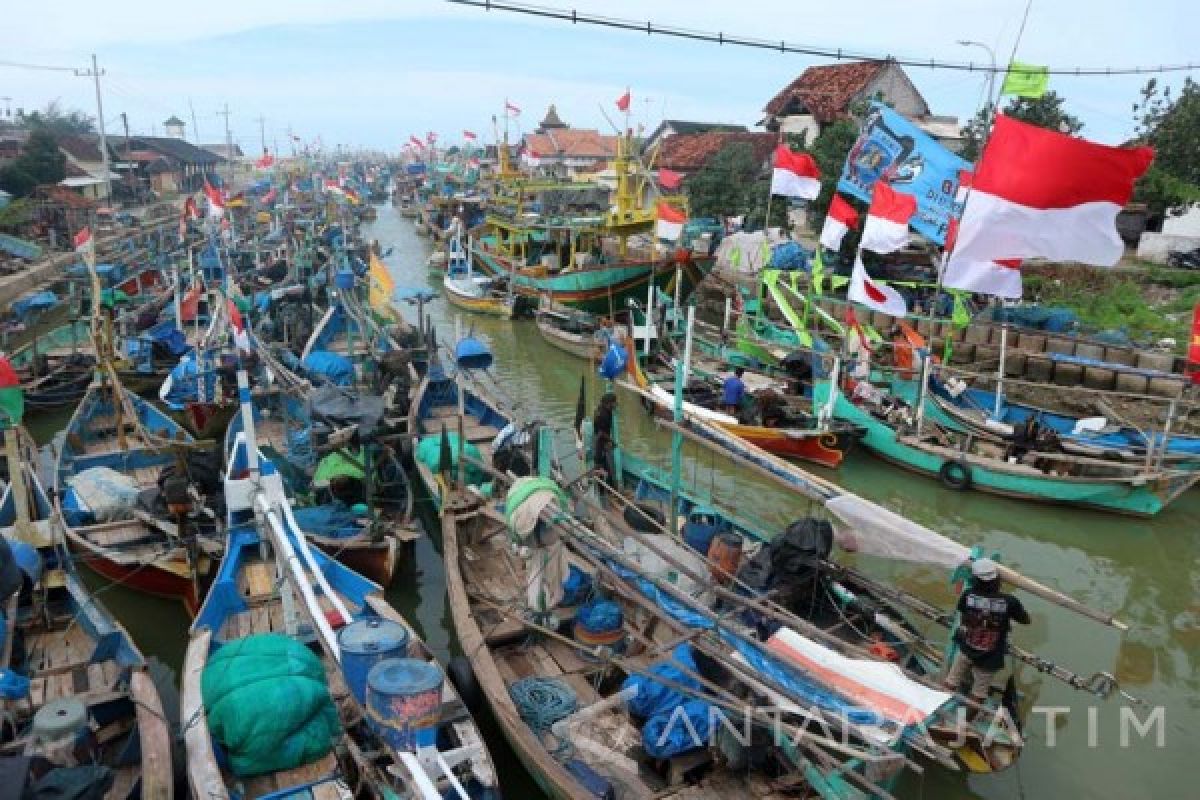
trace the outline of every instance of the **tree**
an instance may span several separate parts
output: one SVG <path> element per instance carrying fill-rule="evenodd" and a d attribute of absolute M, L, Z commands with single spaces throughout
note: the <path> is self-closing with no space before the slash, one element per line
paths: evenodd
<path fill-rule="evenodd" d="M 52 101 L 42 111 L 35 111 L 23 117 L 25 124 L 31 128 L 42 128 L 54 134 L 63 135 L 91 134 L 96 132 L 95 118 L 79 110 L 64 111 L 56 101 Z"/>
<path fill-rule="evenodd" d="M 1137 142 L 1155 147 L 1155 161 L 1135 188 L 1135 199 L 1145 203 L 1153 214 L 1162 214 L 1177 211 L 1191 202 L 1200 201 L 1200 85 L 1189 77 L 1177 97 L 1172 100 L 1170 87 L 1160 89 L 1156 79 L 1150 79 L 1140 92 L 1140 101 L 1133 106 Z"/>
<path fill-rule="evenodd" d="M 809 152 L 817 163 L 821 176 L 821 191 L 817 198 L 810 206 L 811 213 L 818 218 L 824 217 L 831 203 L 847 157 L 859 134 L 858 124 L 851 120 L 839 120 L 825 126 L 824 130 L 815 139 Z"/>
<path fill-rule="evenodd" d="M 1031 124 L 1065 133 L 1075 134 L 1082 130 L 1083 122 L 1064 110 L 1065 99 L 1053 91 L 1048 91 L 1041 97 L 1036 99 L 1012 97 L 1002 111 L 1005 115 Z M 967 161 L 977 161 L 991 126 L 991 106 L 979 110 L 966 125 L 959 129 L 964 143 L 959 154 Z"/>
<path fill-rule="evenodd" d="M 32 219 L 33 209 L 29 199 L 13 199 L 6 205 L 0 208 L 0 231 L 17 232 Z"/>
<path fill-rule="evenodd" d="M 705 166 L 687 180 L 686 188 L 691 212 L 694 216 L 718 218 L 746 213 L 755 206 L 753 196 L 761 165 L 756 162 L 753 149 L 749 143 L 742 142 L 728 144 L 708 160 Z"/>
<path fill-rule="evenodd" d="M 36 185 L 57 183 L 65 177 L 66 158 L 59 149 L 55 136 L 43 128 L 38 128 L 31 132 L 24 145 L 20 156 L 0 172 L 0 187 L 18 197 L 28 196 Z"/>

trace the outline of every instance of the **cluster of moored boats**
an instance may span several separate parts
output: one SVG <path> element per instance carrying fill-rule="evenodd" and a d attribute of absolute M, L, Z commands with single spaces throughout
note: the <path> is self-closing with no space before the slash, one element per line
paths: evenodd
<path fill-rule="evenodd" d="M 904 774 L 927 767 L 986 774 L 1014 766 L 1022 752 L 1020 688 L 1011 680 L 980 703 L 941 682 L 958 616 L 840 561 L 834 546 L 956 570 L 983 555 L 842 489 L 779 456 L 836 466 L 852 442 L 872 443 L 876 424 L 903 440 L 891 410 L 856 418 L 842 408 L 848 361 L 814 346 L 818 332 L 783 330 L 748 310 L 718 326 L 697 324 L 682 302 L 712 261 L 705 253 L 661 252 L 645 233 L 654 218 L 636 207 L 589 227 L 528 216 L 522 204 L 548 189 L 500 176 L 490 193 L 509 214 L 466 220 L 467 197 L 438 190 L 422 205 L 415 174 L 381 165 L 343 165 L 336 177 L 286 172 L 204 224 L 192 222 L 168 269 L 103 268 L 86 252 L 82 273 L 92 319 L 40 336 L 35 351 L 10 356 L 14 384 L 27 388 L 28 414 L 59 405 L 74 409 L 43 476 L 11 403 L 4 433 L 8 475 L 0 508 L 4 657 L 0 690 L 7 712 L 0 745 L 33 787 L 69 787 L 96 797 L 173 796 L 171 718 L 136 643 L 78 578 L 78 563 L 131 590 L 178 598 L 194 617 L 182 670 L 179 720 L 188 789 L 194 797 L 497 798 L 503 779 L 476 718 L 489 713 L 527 772 L 551 797 L 890 797 Z M 575 425 L 562 430 L 505 401 L 486 343 L 471 335 L 440 336 L 424 312 L 427 289 L 398 290 L 380 244 L 363 242 L 359 223 L 389 191 L 432 232 L 430 208 L 455 203 L 443 226 L 446 299 L 468 312 L 537 304 L 537 325 L 549 342 L 598 366 L 611 391 L 623 384 L 664 417 L 673 434 L 673 468 L 641 459 L 622 444 L 613 396 L 580 397 Z M 703 442 L 810 500 L 811 514 L 782 528 L 684 481 L 678 458 L 684 438 Z M 446 593 L 462 656 L 443 663 L 382 594 L 419 538 L 430 535 L 445 559 Z M 1072 442 L 1062 462 L 1185 471 L 1175 435 L 1162 447 L 1106 431 L 1126 461 Z M 930 398 L 958 398 L 966 437 L 977 396 L 928 379 L 930 360 L 913 333 L 894 347 L 893 367 Z M 1107 697 L 1117 686 L 1108 674 L 1079 675 L 1013 645 L 1009 655 L 1077 688 Z M 734 365 L 743 366 L 755 407 L 727 414 L 711 391 Z M 1006 582 L 1104 625 L 1120 622 L 1005 568 Z M 427 497 L 437 522 L 428 530 L 414 510 Z"/>

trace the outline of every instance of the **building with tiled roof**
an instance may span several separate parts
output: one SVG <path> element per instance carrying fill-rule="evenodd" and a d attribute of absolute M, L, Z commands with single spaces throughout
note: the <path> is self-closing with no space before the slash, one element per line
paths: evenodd
<path fill-rule="evenodd" d="M 770 99 L 764 108 L 765 118 L 759 123 L 768 130 L 794 134 L 804 134 L 810 143 L 829 123 L 849 117 L 854 105 L 880 99 L 951 149 L 956 149 L 961 143 L 957 117 L 933 115 L 925 99 L 900 65 L 891 60 L 850 62 L 810 67 Z"/>
<path fill-rule="evenodd" d="M 662 141 L 671 136 L 683 134 L 692 134 L 710 132 L 747 132 L 747 127 L 743 125 L 724 123 L 711 123 L 668 119 L 662 121 L 646 138 L 644 144 L 644 152 L 651 153 Z"/>
<path fill-rule="evenodd" d="M 525 134 L 521 143 L 521 161 L 528 167 L 570 175 L 599 171 L 616 156 L 618 139 L 617 135 L 604 135 L 595 130 L 583 129 L 560 128 Z"/>
<path fill-rule="evenodd" d="M 749 144 L 757 162 L 766 163 L 778 141 L 776 133 L 711 131 L 702 133 L 680 134 L 668 137 L 661 144 L 653 166 L 689 175 L 703 168 L 713 156 L 729 145 L 740 143 Z"/>

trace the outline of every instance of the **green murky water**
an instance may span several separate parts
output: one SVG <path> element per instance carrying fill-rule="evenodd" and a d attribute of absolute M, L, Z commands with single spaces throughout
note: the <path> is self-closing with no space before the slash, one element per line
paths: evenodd
<path fill-rule="evenodd" d="M 1027 731 L 1028 746 L 1018 766 L 997 776 L 967 776 L 930 766 L 923 776 L 908 777 L 899 792 L 904 797 L 953 798 L 1172 797 L 1195 796 L 1190 772 L 1200 731 L 1200 490 L 1194 490 L 1158 519 L 1142 520 L 1018 503 L 975 493 L 955 493 L 930 480 L 908 474 L 856 452 L 831 479 L 966 544 L 985 543 L 1019 571 L 1095 607 L 1111 611 L 1133 627 L 1124 636 L 1032 598 L 1027 602 L 1035 623 L 1016 632 L 1014 641 L 1048 659 L 1087 674 L 1097 671 L 1114 672 L 1126 690 L 1163 712 L 1161 748 L 1154 733 L 1145 738 L 1126 725 L 1127 746 L 1122 746 L 1122 713 L 1145 719 L 1153 712 L 1115 698 L 1102 702 L 1025 668 L 1019 674 L 1021 685 L 1041 706 L 1062 708 L 1052 726 L 1046 713 L 1031 715 Z M 450 340 L 457 317 L 463 330 L 470 328 L 491 343 L 498 359 L 494 370 L 509 397 L 528 415 L 569 426 L 585 365 L 544 344 L 530 320 L 511 322 L 462 314 L 438 297 L 427 307 L 439 325 L 441 342 Z M 387 595 L 394 605 L 416 623 L 435 650 L 447 655 L 456 653 L 440 558 L 428 541 L 422 541 Z M 685 477 L 781 526 L 807 512 L 805 503 L 765 483 L 735 472 L 708 451 L 685 445 Z M 105 602 L 125 623 L 146 653 L 173 665 L 180 664 L 186 643 L 187 620 L 179 606 L 112 587 L 103 589 Z M 388 205 L 364 233 L 395 251 L 386 259 L 400 286 L 438 286 L 424 268 L 429 243 Z M 624 402 L 620 425 L 624 443 L 644 458 L 664 459 L 670 441 L 633 402 Z M 936 571 L 861 559 L 863 569 L 943 602 L 952 596 L 945 575 Z M 537 793 L 489 722 L 484 720 L 508 797 L 527 798 Z M 37 432 L 48 435 L 66 420 L 43 420 Z M 588 375 L 589 407 L 598 395 L 595 379 Z"/>

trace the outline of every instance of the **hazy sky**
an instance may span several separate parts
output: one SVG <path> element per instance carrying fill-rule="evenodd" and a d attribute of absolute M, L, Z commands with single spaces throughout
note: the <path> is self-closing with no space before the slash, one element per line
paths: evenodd
<path fill-rule="evenodd" d="M 0 114 L 6 106 L 37 109 L 52 100 L 95 113 L 92 81 L 63 72 L 35 71 L 4 66 L 9 62 L 85 67 L 94 51 L 107 73 L 102 80 L 109 133 L 121 132 L 120 112 L 126 112 L 133 132 L 152 133 L 172 113 L 187 121 L 190 140 L 224 141 L 224 119 L 215 113 L 228 102 L 234 136 L 246 149 L 258 149 L 260 116 L 264 117 L 267 143 L 285 146 L 288 126 L 305 139 L 397 150 L 410 134 L 436 130 L 443 142 L 458 140 L 464 127 L 490 140 L 492 118 L 507 97 L 522 108 L 519 125 L 533 128 L 551 101 L 573 126 L 608 128 L 600 109 L 613 113 L 613 102 L 627 85 L 633 89 L 635 120 L 651 128 L 663 117 L 756 124 L 764 104 L 779 88 L 816 60 L 805 57 L 682 41 L 465 8 L 431 0 L 207 0 L 197 3 L 72 0 L 7 0 L 0 24 L 0 99 Z M 1025 5 L 1024 0 L 859 0 L 853 4 L 758 0 L 539 0 L 540 4 L 679 26 L 874 52 L 987 62 L 983 49 L 956 46 L 957 39 L 976 39 L 993 46 L 1001 63 L 1008 60 Z M 1016 58 L 1027 63 L 1092 67 L 1180 63 L 1199 59 L 1200 4 L 1194 0 L 1143 2 L 1107 0 L 1036 0 Z M 1131 107 L 1145 78 L 1056 78 L 1051 83 L 1086 124 L 1085 136 L 1116 143 L 1131 132 Z M 968 117 L 980 104 L 985 78 L 980 74 L 909 68 L 910 75 L 936 113 Z M 1181 85 L 1184 76 L 1176 72 L 1166 82 Z"/>

